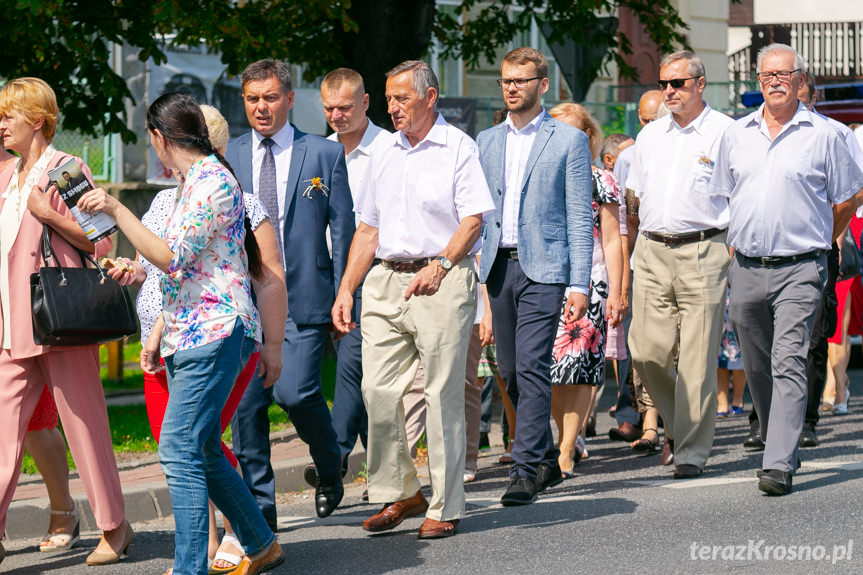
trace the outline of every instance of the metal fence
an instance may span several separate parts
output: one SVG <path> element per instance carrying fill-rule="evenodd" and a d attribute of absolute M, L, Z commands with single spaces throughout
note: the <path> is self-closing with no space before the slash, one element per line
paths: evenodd
<path fill-rule="evenodd" d="M 92 172 L 94 181 L 110 181 L 111 152 L 110 137 L 97 137 L 85 135 L 72 131 L 65 131 L 61 129 L 56 132 L 53 144 L 57 149 L 79 157 L 88 165 Z"/>

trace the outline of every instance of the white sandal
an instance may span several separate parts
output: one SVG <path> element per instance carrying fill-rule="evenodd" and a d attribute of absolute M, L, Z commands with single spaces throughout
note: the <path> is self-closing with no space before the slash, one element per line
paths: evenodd
<path fill-rule="evenodd" d="M 223 551 L 218 551 L 213 559 L 213 563 L 209 566 L 208 573 L 211 575 L 225 573 L 229 573 L 236 569 L 241 562 L 244 555 L 238 555 Z M 220 547 L 227 542 L 235 548 L 243 550 L 243 546 L 234 534 L 225 532 Z M 232 564 L 228 567 L 214 567 L 215 562 L 220 560 L 225 561 Z"/>
<path fill-rule="evenodd" d="M 72 549 L 80 540 L 80 513 L 77 504 L 73 502 L 73 510 L 57 510 L 51 509 L 49 514 L 71 517 L 75 517 L 75 525 L 72 533 L 63 532 L 51 534 L 50 532 L 46 534 L 40 542 L 39 547 L 41 553 L 52 552 Z"/>

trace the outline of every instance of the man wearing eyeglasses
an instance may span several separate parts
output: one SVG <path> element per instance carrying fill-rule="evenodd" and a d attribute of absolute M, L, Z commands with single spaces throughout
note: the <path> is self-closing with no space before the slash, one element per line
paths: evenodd
<path fill-rule="evenodd" d="M 757 60 L 758 81 L 765 101 L 760 109 L 734 123 L 723 135 L 710 188 L 728 198 L 730 210 L 729 243 L 735 251 L 729 273 L 730 293 L 730 318 L 741 347 L 746 375 L 766 445 L 757 488 L 768 495 L 784 495 L 792 491 L 792 476 L 799 466 L 798 442 L 803 424 L 807 395 L 806 359 L 815 315 L 826 278 L 826 254 L 839 232 L 846 226 L 861 197 L 863 173 L 855 163 L 842 137 L 824 118 L 808 110 L 798 99 L 804 63 L 793 47 L 774 43 L 760 50 Z"/>
<path fill-rule="evenodd" d="M 547 59 L 535 49 L 524 47 L 509 52 L 502 61 L 500 84 L 508 114 L 504 122 L 477 135 L 481 163 L 497 209 L 488 217 L 483 230 L 483 247 L 480 265 L 480 281 L 487 285 L 498 357 L 498 367 L 518 412 L 510 473 L 511 483 L 500 501 L 504 505 L 532 504 L 539 492 L 563 481 L 550 426 L 552 350 L 563 297 L 569 286 L 565 307 L 568 321 L 575 321 L 586 312 L 593 246 L 590 151 L 586 134 L 552 118 L 542 107 L 541 97 L 549 88 Z"/>
<path fill-rule="evenodd" d="M 648 124 L 637 136 L 632 167 L 626 182 L 627 194 L 636 198 L 641 238 L 635 245 L 633 264 L 632 320 L 628 340 L 633 366 L 662 416 L 673 455 L 675 480 L 701 476 L 713 443 L 716 406 L 716 362 L 723 320 L 725 280 L 729 257 L 725 241 L 729 215 L 725 198 L 710 193 L 708 186 L 719 141 L 731 119 L 715 111 L 701 98 L 706 85 L 704 66 L 700 58 L 688 50 L 669 54 L 660 64 L 659 85 L 671 114 Z M 673 352 L 679 344 L 678 368 L 673 368 Z"/>

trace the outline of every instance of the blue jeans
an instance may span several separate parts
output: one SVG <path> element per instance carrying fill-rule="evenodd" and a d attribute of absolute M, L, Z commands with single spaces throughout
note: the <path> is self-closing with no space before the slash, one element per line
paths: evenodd
<path fill-rule="evenodd" d="M 253 555 L 267 548 L 275 538 L 247 487 L 225 457 L 220 445 L 220 414 L 238 375 L 253 350 L 255 342 L 245 337 L 242 323 L 238 319 L 230 337 L 192 349 L 179 351 L 165 358 L 170 396 L 163 422 L 159 450 L 160 461 L 168 483 L 175 521 L 175 553 L 174 574 L 179 575 L 207 575 L 208 519 L 208 495 L 229 520 L 247 554 Z"/>

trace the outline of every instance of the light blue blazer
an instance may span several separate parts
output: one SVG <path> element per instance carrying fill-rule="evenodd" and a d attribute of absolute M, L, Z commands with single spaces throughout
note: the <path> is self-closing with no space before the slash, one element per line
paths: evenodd
<path fill-rule="evenodd" d="M 518 227 L 518 252 L 520 266 L 528 278 L 538 283 L 589 286 L 593 248 L 593 235 L 591 159 L 587 136 L 581 131 L 557 120 L 544 113 L 527 160 L 521 190 Z M 486 282 L 495 259 L 501 236 L 501 216 L 504 180 L 506 125 L 502 123 L 480 133 L 477 138 L 481 163 L 497 209 L 487 217 L 482 236 L 483 242 L 480 266 L 480 282 Z"/>

